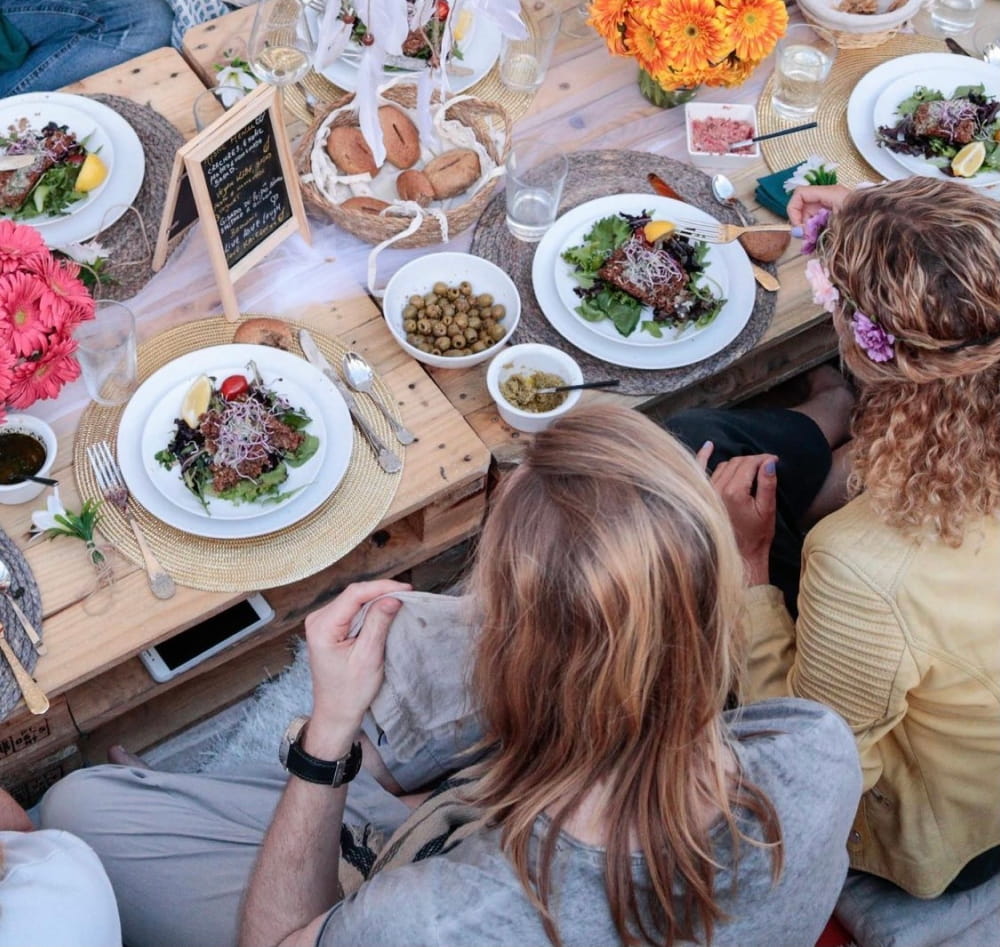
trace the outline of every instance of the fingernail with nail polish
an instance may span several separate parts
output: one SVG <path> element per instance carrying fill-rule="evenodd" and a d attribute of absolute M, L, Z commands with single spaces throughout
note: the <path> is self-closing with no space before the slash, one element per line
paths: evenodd
<path fill-rule="evenodd" d="M 776 473 L 776 462 L 772 460 L 765 463 L 764 467 L 764 471 L 767 475 L 772 476 Z"/>

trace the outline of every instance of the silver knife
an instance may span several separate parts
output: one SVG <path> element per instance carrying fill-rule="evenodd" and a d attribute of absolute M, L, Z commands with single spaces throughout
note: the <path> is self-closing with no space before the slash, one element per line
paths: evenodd
<path fill-rule="evenodd" d="M 402 468 L 402 460 L 381 439 L 358 408 L 356 400 L 353 395 L 342 381 L 336 371 L 322 354 L 308 330 L 299 329 L 299 343 L 308 361 L 322 372 L 333 384 L 344 399 L 353 419 L 369 442 L 375 452 L 379 464 L 387 473 L 398 473 Z"/>

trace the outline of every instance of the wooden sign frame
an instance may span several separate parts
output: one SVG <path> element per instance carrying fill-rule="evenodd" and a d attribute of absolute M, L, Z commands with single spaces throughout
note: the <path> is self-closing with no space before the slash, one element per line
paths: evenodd
<path fill-rule="evenodd" d="M 231 322 L 239 320 L 239 307 L 233 283 L 278 245 L 297 231 L 308 244 L 311 238 L 292 152 L 285 128 L 279 91 L 263 83 L 178 150 L 171 174 L 152 267 L 160 270 L 166 259 L 168 241 L 188 224 L 174 218 L 184 189 L 189 185 L 202 225 L 226 318 Z M 276 226 L 265 225 L 266 233 L 257 241 L 251 231 L 247 249 L 232 246 L 231 227 L 249 214 L 247 227 L 254 224 L 253 212 L 268 201 L 277 217 Z M 264 146 L 262 154 L 251 166 L 236 167 L 231 158 L 241 143 Z M 238 198 L 247 196 L 245 177 L 252 183 L 255 172 L 265 172 L 277 170 L 280 183 L 273 177 L 249 193 L 254 205 L 248 209 Z M 221 228 L 218 212 L 221 191 L 225 213 Z M 267 154 L 272 143 L 276 154 Z"/>

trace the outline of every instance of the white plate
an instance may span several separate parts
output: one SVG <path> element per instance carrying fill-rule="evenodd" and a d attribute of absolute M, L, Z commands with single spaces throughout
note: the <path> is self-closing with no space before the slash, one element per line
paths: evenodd
<path fill-rule="evenodd" d="M 455 65 L 472 71 L 469 75 L 448 75 L 448 88 L 453 93 L 463 92 L 478 82 L 489 73 L 499 56 L 502 38 L 500 31 L 487 23 L 479 23 L 475 14 L 463 41 L 458 43 L 464 58 L 455 60 Z M 358 59 L 340 58 L 318 72 L 331 82 L 348 92 L 356 91 L 359 67 Z M 387 68 L 384 72 L 386 79 L 409 76 L 416 77 L 419 73 Z M 311 28 L 318 26 L 318 15 L 310 8 L 306 8 Z"/>
<path fill-rule="evenodd" d="M 23 222 L 38 229 L 50 247 L 59 247 L 91 238 L 121 217 L 137 195 L 144 177 L 145 159 L 141 142 L 132 127 L 114 110 L 87 97 L 60 93 L 29 93 L 6 98 L 0 101 L 0 133 L 5 134 L 9 126 L 25 118 L 37 131 L 51 120 L 66 125 L 81 139 L 90 135 L 87 144 L 88 150 L 97 151 L 108 167 L 108 176 L 103 184 L 70 207 L 66 215 L 37 217 Z"/>
<path fill-rule="evenodd" d="M 855 85 L 848 102 L 847 121 L 850 137 L 858 150 L 872 168 L 890 180 L 899 180 L 911 176 L 912 172 L 896 159 L 892 152 L 877 145 L 875 138 L 875 103 L 889 84 L 903 77 L 915 77 L 914 86 L 921 84 L 936 88 L 937 75 L 948 73 L 959 64 L 964 81 L 958 84 L 983 83 L 989 85 L 994 78 L 996 68 L 971 57 L 961 57 L 958 61 L 952 53 L 924 53 L 899 57 L 888 60 L 870 71 Z"/>
<path fill-rule="evenodd" d="M 755 300 L 755 285 L 748 257 L 738 241 L 712 248 L 719 251 L 719 266 L 726 270 L 727 302 L 713 322 L 695 335 L 668 345 L 631 345 L 590 331 L 587 323 L 563 303 L 556 284 L 557 267 L 565 265 L 559 257 L 567 235 L 582 220 L 594 219 L 620 212 L 638 214 L 648 210 L 662 220 L 675 217 L 716 222 L 714 218 L 690 205 L 657 195 L 639 194 L 622 194 L 590 201 L 563 215 L 540 241 L 533 260 L 532 277 L 535 294 L 544 315 L 560 335 L 583 351 L 606 362 L 626 367 L 651 370 L 681 367 L 699 362 L 722 350 L 739 336 L 752 314 Z"/>
<path fill-rule="evenodd" d="M 923 76 L 903 76 L 889 83 L 878 96 L 873 111 L 873 129 L 884 126 L 897 124 L 900 118 L 897 112 L 898 105 L 913 94 L 917 87 L 922 86 L 939 91 L 948 98 L 958 86 L 979 84 L 969 80 L 969 70 L 960 62 L 945 68 L 935 69 L 932 81 L 925 81 Z M 939 166 L 923 157 L 891 152 L 892 158 L 913 174 L 960 181 L 974 187 L 986 187 L 1000 182 L 1000 171 L 983 171 L 970 178 L 954 178 L 944 173 Z M 1000 70 L 988 67 L 991 73 L 989 81 L 983 81 L 986 94 L 996 99 L 1000 96 Z"/>
<path fill-rule="evenodd" d="M 163 366 L 142 384 L 126 407 L 119 426 L 117 453 L 124 477 L 136 501 L 162 521 L 182 531 L 211 538 L 247 538 L 273 532 L 297 522 L 318 508 L 336 489 L 347 470 L 354 441 L 353 426 L 344 400 L 325 376 L 303 360 L 285 352 L 261 346 L 236 344 L 210 347 L 189 353 Z M 228 374 L 245 374 L 247 361 L 254 359 L 265 382 L 308 411 L 314 421 L 306 430 L 320 438 L 320 448 L 310 461 L 289 473 L 288 488 L 303 487 L 279 505 L 234 504 L 221 500 L 209 500 L 212 515 L 208 515 L 181 482 L 176 469 L 168 471 L 156 462 L 154 454 L 167 445 L 183 396 L 191 382 L 200 374 L 216 375 L 220 381 Z"/>
<path fill-rule="evenodd" d="M 597 221 L 611 215 L 605 214 L 588 218 L 573 225 L 559 250 L 555 272 L 555 281 L 558 294 L 564 306 L 580 319 L 581 324 L 589 331 L 612 341 L 633 346 L 647 346 L 662 347 L 691 339 L 706 330 L 708 326 L 700 327 L 690 324 L 674 329 L 662 327 L 662 338 L 657 338 L 641 328 L 641 322 L 652 318 L 652 307 L 644 307 L 639 324 L 630 336 L 622 336 L 608 318 L 594 323 L 577 316 L 575 309 L 581 302 L 574 290 L 580 285 L 574 275 L 574 266 L 562 259 L 562 252 L 582 243 L 586 234 Z M 729 282 L 721 245 L 710 245 L 707 257 L 707 274 L 710 279 L 703 279 L 701 283 L 709 285 L 715 295 L 729 299 Z M 700 213 L 697 218 L 687 212 L 697 210 L 686 205 L 683 212 L 690 219 L 712 219 Z M 565 214 L 563 219 L 577 220 L 581 215 L 574 216 L 580 207 Z"/>

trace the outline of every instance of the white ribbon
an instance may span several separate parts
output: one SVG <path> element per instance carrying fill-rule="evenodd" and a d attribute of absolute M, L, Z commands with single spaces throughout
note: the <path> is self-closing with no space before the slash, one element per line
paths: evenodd
<path fill-rule="evenodd" d="M 367 263 L 367 283 L 369 292 L 375 297 L 381 299 L 386 287 L 376 288 L 377 259 L 382 250 L 416 232 L 422 224 L 426 216 L 431 216 L 437 220 L 441 236 L 441 243 L 447 243 L 449 236 L 448 222 L 444 212 L 435 208 L 425 208 L 413 201 L 403 201 L 395 204 L 381 211 L 381 216 L 413 216 L 412 221 L 404 230 L 382 241 L 369 252 Z"/>

